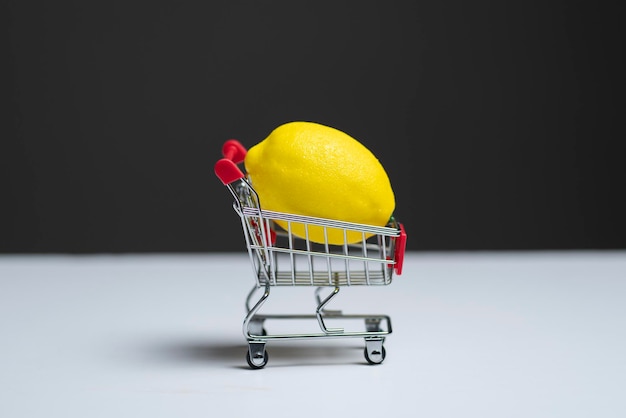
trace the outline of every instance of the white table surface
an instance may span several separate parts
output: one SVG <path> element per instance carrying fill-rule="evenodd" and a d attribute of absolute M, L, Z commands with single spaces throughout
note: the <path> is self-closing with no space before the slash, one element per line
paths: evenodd
<path fill-rule="evenodd" d="M 245 254 L 118 256 L 0 256 L 0 417 L 173 417 L 266 416 L 292 417 L 327 416 L 460 417 L 626 417 L 626 252 L 610 252 L 444 253 L 409 254 L 403 274 L 386 287 L 344 288 L 328 308 L 341 308 L 346 313 L 385 313 L 391 316 L 394 331 L 385 342 L 387 357 L 383 365 L 369 366 L 364 360 L 362 339 L 280 341 L 268 343 L 269 363 L 263 370 L 250 370 L 245 361 L 246 344 L 241 331 L 244 299 L 254 280 Z M 265 313 L 313 312 L 313 288 L 280 288 L 272 291 Z M 282 323 L 267 323 L 268 331 Z"/>

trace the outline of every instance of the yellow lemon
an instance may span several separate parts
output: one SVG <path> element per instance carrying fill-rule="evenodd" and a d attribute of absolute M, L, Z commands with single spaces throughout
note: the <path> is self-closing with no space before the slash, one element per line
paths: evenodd
<path fill-rule="evenodd" d="M 266 210 L 379 226 L 386 225 L 395 207 L 395 198 L 388 176 L 377 158 L 363 145 L 345 133 L 334 128 L 311 122 L 291 122 L 275 128 L 266 139 L 249 149 L 244 162 L 248 177 L 259 196 L 261 207 Z M 343 244 L 345 239 L 342 229 L 327 228 L 328 244 Z M 324 228 L 309 226 L 308 237 L 312 242 L 325 243 Z M 305 237 L 305 225 L 292 223 L 291 230 L 296 236 Z M 347 243 L 361 241 L 363 236 L 360 232 L 348 231 Z M 287 230 L 287 223 L 280 221 L 279 225 Z"/>

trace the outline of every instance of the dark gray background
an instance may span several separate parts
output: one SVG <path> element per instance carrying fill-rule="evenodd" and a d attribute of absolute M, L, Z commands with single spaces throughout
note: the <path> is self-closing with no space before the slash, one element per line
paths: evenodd
<path fill-rule="evenodd" d="M 211 171 L 223 141 L 234 136 L 250 147 L 264 138 L 274 127 L 291 120 L 309 120 L 331 125 L 352 135 L 372 150 L 386 167 L 397 196 L 397 216 L 407 225 L 410 250 L 446 250 L 626 248 L 624 141 L 624 67 L 619 15 L 600 3 L 475 1 L 385 2 L 258 1 L 146 2 L 3 2 L 1 12 L 1 160 L 0 253 L 62 252 L 241 251 L 244 243 L 229 195 Z"/>

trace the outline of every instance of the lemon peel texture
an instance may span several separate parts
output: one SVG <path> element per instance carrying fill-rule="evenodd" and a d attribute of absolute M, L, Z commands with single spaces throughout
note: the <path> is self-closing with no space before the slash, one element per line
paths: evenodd
<path fill-rule="evenodd" d="M 290 122 L 275 128 L 266 139 L 249 149 L 244 162 L 248 177 L 259 196 L 261 207 L 266 210 L 379 226 L 386 225 L 395 207 L 394 194 L 387 174 L 377 158 L 363 145 L 345 133 L 334 128 L 311 122 Z M 327 243 L 338 245 L 344 243 L 344 230 L 327 228 Z M 308 236 L 310 240 L 319 243 L 325 243 L 323 227 L 309 226 Z M 291 232 L 299 237 L 305 237 L 305 225 L 292 223 Z M 346 243 L 359 242 L 363 237 L 360 232 L 348 231 Z M 277 222 L 282 228 L 288 229 L 286 222 Z"/>

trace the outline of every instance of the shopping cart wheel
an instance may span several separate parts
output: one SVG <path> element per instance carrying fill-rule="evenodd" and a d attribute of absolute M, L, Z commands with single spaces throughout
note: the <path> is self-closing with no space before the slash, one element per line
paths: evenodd
<path fill-rule="evenodd" d="M 246 359 L 249 366 L 253 369 L 259 369 L 263 368 L 267 364 L 269 356 L 265 348 L 265 343 L 250 343 L 249 348 L 246 354 Z"/>
<path fill-rule="evenodd" d="M 366 346 L 364 352 L 365 358 L 369 364 L 379 364 L 383 362 L 386 356 L 386 351 L 381 338 L 376 340 L 366 340 Z"/>

